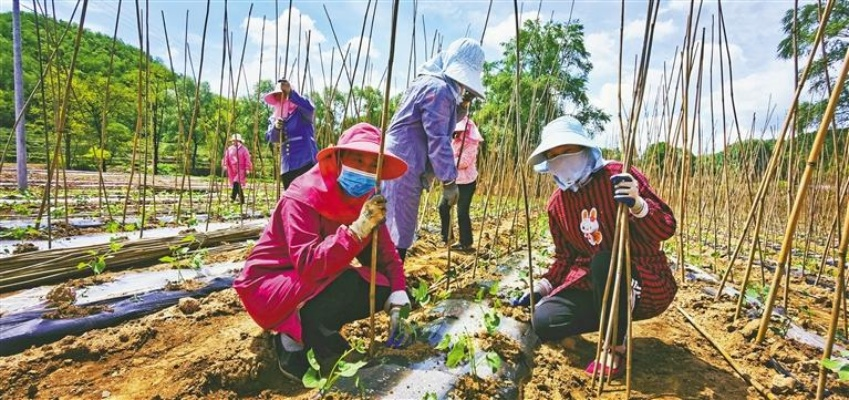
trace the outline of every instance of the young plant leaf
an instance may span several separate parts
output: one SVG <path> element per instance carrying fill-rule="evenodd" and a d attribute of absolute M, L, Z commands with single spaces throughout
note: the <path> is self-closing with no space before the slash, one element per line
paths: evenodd
<path fill-rule="evenodd" d="M 337 368 L 337 372 L 339 376 L 346 377 L 352 377 L 357 374 L 358 371 L 367 364 L 367 361 L 360 361 L 351 363 L 345 362 L 340 360 Z"/>
<path fill-rule="evenodd" d="M 310 368 L 305 374 L 302 379 L 304 387 L 313 389 L 316 388 L 321 388 L 326 384 L 326 379 L 320 378 L 319 374 L 317 370 Z"/>
<path fill-rule="evenodd" d="M 486 352 L 486 360 L 487 364 L 491 367 L 493 373 L 497 372 L 501 365 L 502 361 L 500 357 L 497 353 L 493 352 Z"/>
<path fill-rule="evenodd" d="M 832 371 L 836 372 L 841 370 L 844 366 L 848 366 L 849 362 L 843 360 L 835 359 L 827 359 L 821 361 L 823 367 Z"/>
<path fill-rule="evenodd" d="M 467 339 L 464 335 L 462 338 L 457 341 L 451 349 L 447 357 L 446 365 L 450 368 L 454 368 L 463 360 L 466 355 L 467 343 Z"/>
<path fill-rule="evenodd" d="M 315 356 L 313 349 L 310 349 L 307 353 L 307 357 L 310 367 L 318 372 L 320 370 L 320 366 Z"/>
<path fill-rule="evenodd" d="M 445 334 L 441 340 L 435 348 L 437 350 L 446 350 L 450 348 L 451 344 L 451 335 L 449 334 Z"/>

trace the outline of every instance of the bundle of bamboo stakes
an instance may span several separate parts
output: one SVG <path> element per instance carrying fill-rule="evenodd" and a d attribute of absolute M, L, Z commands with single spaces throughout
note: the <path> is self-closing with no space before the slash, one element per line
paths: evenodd
<path fill-rule="evenodd" d="M 105 254 L 110 248 L 109 243 L 71 248 L 45 250 L 17 255 L 3 259 L 0 268 L 0 293 L 92 274 L 91 269 L 79 269 L 77 264 L 87 262 L 97 255 Z M 129 241 L 119 250 L 110 254 L 111 257 L 106 260 L 108 270 L 122 269 L 148 265 L 162 257 L 171 254 L 172 246 L 187 246 L 193 249 L 216 246 L 223 243 L 229 243 L 258 238 L 264 226 L 243 226 L 202 233 L 189 233 L 163 238 L 154 238 Z M 192 234 L 196 239 L 190 243 L 183 239 Z"/>

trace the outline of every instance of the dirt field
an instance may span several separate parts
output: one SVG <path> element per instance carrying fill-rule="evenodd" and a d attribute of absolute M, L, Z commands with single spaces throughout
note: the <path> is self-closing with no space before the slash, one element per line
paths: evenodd
<path fill-rule="evenodd" d="M 0 398 L 169 399 L 215 398 L 298 399 L 315 398 L 317 393 L 285 380 L 277 369 L 269 338 L 245 313 L 234 290 L 228 289 L 201 299 L 198 310 L 188 314 L 175 306 L 113 328 L 97 330 L 30 349 L 16 355 L 0 358 L 0 382 L 5 382 Z M 753 345 L 753 324 L 744 317 L 732 323 L 733 302 L 725 297 L 717 303 L 701 292 L 706 283 L 690 281 L 680 289 L 673 306 L 658 318 L 634 323 L 632 397 L 647 399 L 756 399 L 762 396 L 731 369 L 721 355 L 675 308 L 680 306 L 700 324 L 735 360 L 752 379 L 781 399 L 809 399 L 815 389 L 821 351 L 781 338 L 781 332 L 771 331 L 763 347 Z M 535 351 L 532 377 L 520 383 L 525 399 L 597 399 L 584 369 L 594 355 L 597 335 L 587 334 L 558 343 L 544 343 Z M 453 253 L 451 257 L 461 276 L 450 297 L 474 299 L 478 280 L 500 278 L 485 267 L 523 250 L 509 247 L 511 241 L 522 229 L 510 232 L 511 218 L 500 218 L 499 234 L 494 226 L 485 231 L 477 282 L 468 279 L 474 256 Z M 831 291 L 811 286 L 795 278 L 790 310 L 806 310 L 793 314 L 793 321 L 805 328 L 824 335 L 831 303 Z M 411 284 L 421 277 L 428 280 L 443 272 L 447 253 L 430 230 L 425 228 L 406 266 Z M 467 377 L 453 393 L 452 398 L 496 398 L 497 388 L 505 382 L 483 381 Z M 849 398 L 849 386 L 830 377 L 831 398 Z M 348 337 L 367 337 L 368 321 L 358 321 L 345 328 Z M 613 381 L 601 398 L 625 398 L 622 381 Z M 215 261 L 240 261 L 245 255 L 244 249 L 214 254 Z M 509 358 L 516 350 L 494 338 L 490 343 L 493 349 Z M 501 312 L 522 321 L 528 321 L 528 311 L 506 307 Z M 411 355 L 433 354 L 433 350 L 422 345 L 406 350 Z M 795 379 L 786 379 L 774 367 L 784 367 Z M 378 332 L 383 332 L 387 318 L 379 316 Z M 424 309 L 414 310 L 412 319 L 423 319 Z M 101 279 L 108 280 L 112 272 L 106 272 Z M 341 398 L 336 393 L 327 398 Z"/>

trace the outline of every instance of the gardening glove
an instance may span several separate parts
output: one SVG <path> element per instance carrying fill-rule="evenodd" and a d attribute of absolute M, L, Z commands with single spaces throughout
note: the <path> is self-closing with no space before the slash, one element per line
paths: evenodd
<path fill-rule="evenodd" d="M 548 295 L 552 290 L 553 288 L 551 284 L 545 277 L 535 282 L 533 293 L 533 298 L 537 304 L 541 298 Z M 518 306 L 523 307 L 529 306 L 531 302 L 531 291 L 512 301 L 512 305 L 516 308 Z"/>
<path fill-rule="evenodd" d="M 374 195 L 366 201 L 361 210 L 360 216 L 349 226 L 349 230 L 357 236 L 361 240 L 365 239 L 373 230 L 377 226 L 385 221 L 386 213 L 386 200 L 384 196 L 380 195 Z"/>
<path fill-rule="evenodd" d="M 451 181 L 451 182 L 443 184 L 443 192 L 442 199 L 441 203 L 446 205 L 450 207 L 456 205 L 458 201 L 459 195 L 459 189 L 455 181 Z"/>
<path fill-rule="evenodd" d="M 389 312 L 390 316 L 389 333 L 386 345 L 391 348 L 398 349 L 404 347 L 409 344 L 411 337 L 410 333 L 403 328 L 404 322 L 400 315 L 401 310 L 401 306 L 394 306 Z"/>
<path fill-rule="evenodd" d="M 390 317 L 390 322 L 387 346 L 393 348 L 399 348 L 407 345 L 410 339 L 409 332 L 403 329 L 403 322 L 400 313 L 402 307 L 410 305 L 410 301 L 406 291 L 400 290 L 392 292 L 386 302 L 384 309 L 389 311 Z"/>
<path fill-rule="evenodd" d="M 640 217 L 645 216 L 647 209 L 647 205 L 645 201 L 639 194 L 639 185 L 632 175 L 627 173 L 621 173 L 610 177 L 611 181 L 614 186 L 614 200 L 629 207 L 631 213 L 636 216 Z"/>

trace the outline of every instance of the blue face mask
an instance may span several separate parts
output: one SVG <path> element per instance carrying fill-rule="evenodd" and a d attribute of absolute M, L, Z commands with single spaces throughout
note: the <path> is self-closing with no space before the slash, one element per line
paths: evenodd
<path fill-rule="evenodd" d="M 353 197 L 358 198 L 367 194 L 375 188 L 376 182 L 376 178 L 375 174 L 372 174 L 342 165 L 342 171 L 337 181 L 345 193 Z"/>

